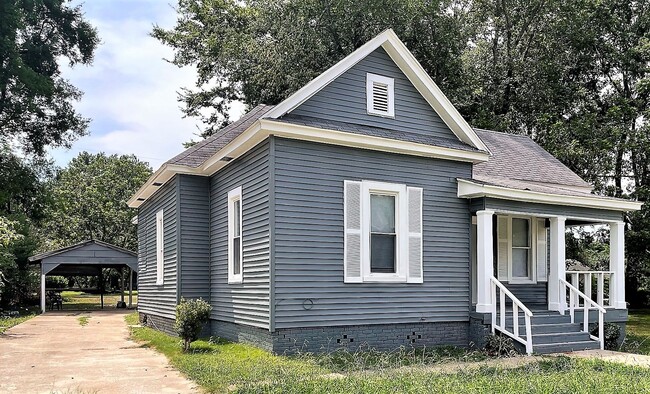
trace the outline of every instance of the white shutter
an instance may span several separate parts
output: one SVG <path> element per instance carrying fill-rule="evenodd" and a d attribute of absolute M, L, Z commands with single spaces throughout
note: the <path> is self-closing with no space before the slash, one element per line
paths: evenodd
<path fill-rule="evenodd" d="M 510 231 L 509 226 L 509 217 L 505 216 L 497 216 L 497 227 L 498 249 L 497 253 L 498 281 L 508 281 L 509 254 L 509 244 L 508 240 Z"/>
<path fill-rule="evenodd" d="M 537 256 L 536 261 L 537 277 L 537 281 L 546 282 L 547 280 L 547 232 L 545 226 L 545 219 L 537 219 L 537 233 L 536 254 Z"/>
<path fill-rule="evenodd" d="M 361 260 L 361 182 L 353 181 L 344 181 L 344 283 L 362 283 Z"/>
<path fill-rule="evenodd" d="M 422 222 L 422 212 L 423 188 L 407 187 L 408 215 L 408 260 L 407 283 L 423 283 L 423 272 L 422 241 L 423 237 Z"/>

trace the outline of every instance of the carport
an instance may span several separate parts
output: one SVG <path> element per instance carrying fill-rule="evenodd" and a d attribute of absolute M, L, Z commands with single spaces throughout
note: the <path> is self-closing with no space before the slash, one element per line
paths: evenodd
<path fill-rule="evenodd" d="M 121 271 L 125 268 L 129 269 L 128 281 L 129 299 L 128 306 L 132 307 L 133 272 L 137 272 L 137 256 L 134 252 L 97 240 L 88 240 L 74 245 L 30 257 L 29 262 L 39 264 L 41 269 L 41 286 L 40 303 L 42 311 L 46 311 L 46 275 L 68 275 L 91 276 L 97 275 L 98 279 L 101 303 L 103 309 L 103 268 L 115 268 Z M 121 274 L 121 298 L 124 302 L 124 275 Z"/>

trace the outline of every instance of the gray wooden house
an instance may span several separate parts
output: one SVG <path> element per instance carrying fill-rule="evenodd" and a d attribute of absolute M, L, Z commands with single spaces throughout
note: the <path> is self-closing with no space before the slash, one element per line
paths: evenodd
<path fill-rule="evenodd" d="M 526 136 L 504 134 L 471 128 L 396 35 L 388 29 L 276 106 L 258 105 L 239 120 L 163 164 L 128 202 L 138 210 L 139 314 L 158 329 L 171 330 L 175 306 L 182 297 L 208 299 L 212 307 L 211 334 L 280 352 L 296 350 L 323 351 L 366 344 L 379 349 L 413 346 L 481 344 L 485 335 L 495 331 L 510 336 L 528 352 L 599 348 L 603 336 L 587 332 L 593 323 L 605 320 L 624 324 L 627 317 L 624 286 L 624 211 L 639 210 L 641 203 L 593 195 L 592 187 Z M 580 225 L 608 225 L 611 230 L 611 263 L 609 271 L 565 271 L 565 228 Z"/>

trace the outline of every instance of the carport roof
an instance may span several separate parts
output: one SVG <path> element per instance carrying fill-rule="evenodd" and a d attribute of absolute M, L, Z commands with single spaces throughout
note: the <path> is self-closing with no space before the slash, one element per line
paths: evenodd
<path fill-rule="evenodd" d="M 96 266 L 127 265 L 137 272 L 137 254 L 131 251 L 108 243 L 96 240 L 88 240 L 70 246 L 29 257 L 28 262 L 49 265 L 51 269 L 60 264 L 69 264 L 91 266 Z"/>

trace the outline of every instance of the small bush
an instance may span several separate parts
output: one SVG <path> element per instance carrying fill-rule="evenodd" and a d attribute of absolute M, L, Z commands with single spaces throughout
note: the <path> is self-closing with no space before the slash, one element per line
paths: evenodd
<path fill-rule="evenodd" d="M 513 340 L 505 335 L 497 334 L 491 335 L 486 338 L 486 342 L 484 348 L 485 353 L 490 357 L 511 357 L 515 356 L 519 354 L 516 349 Z"/>
<path fill-rule="evenodd" d="M 182 299 L 176 308 L 176 317 L 175 328 L 176 332 L 183 340 L 183 351 L 189 351 L 191 343 L 197 339 L 204 325 L 209 319 L 211 307 L 207 302 L 201 299 L 196 299 L 188 300 Z"/>
<path fill-rule="evenodd" d="M 620 326 L 616 324 L 607 322 L 604 325 L 605 347 L 606 350 L 618 350 L 618 340 L 620 336 Z M 599 324 L 595 324 L 591 330 L 591 335 L 598 337 L 599 333 Z"/>

